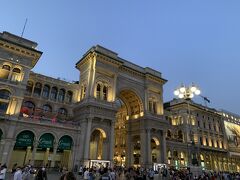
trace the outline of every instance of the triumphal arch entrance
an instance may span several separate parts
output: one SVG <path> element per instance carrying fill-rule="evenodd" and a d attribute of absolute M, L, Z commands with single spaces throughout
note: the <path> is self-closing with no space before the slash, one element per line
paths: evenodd
<path fill-rule="evenodd" d="M 80 72 L 80 87 L 79 102 L 74 109 L 74 120 L 80 122 L 80 133 L 77 147 L 79 147 L 76 160 L 88 166 L 90 161 L 97 160 L 96 162 L 108 162 L 112 165 L 125 166 L 137 166 L 150 167 L 154 163 L 166 163 L 166 142 L 165 137 L 168 122 L 163 115 L 163 85 L 167 82 L 162 77 L 161 73 L 150 68 L 143 68 L 119 57 L 116 53 L 97 45 L 93 47 L 77 62 L 76 67 Z"/>

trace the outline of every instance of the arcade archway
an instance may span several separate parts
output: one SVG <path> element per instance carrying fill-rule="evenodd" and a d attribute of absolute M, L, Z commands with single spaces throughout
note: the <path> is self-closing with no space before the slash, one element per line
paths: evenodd
<path fill-rule="evenodd" d="M 95 160 L 100 160 L 107 159 L 106 153 L 105 155 L 104 152 L 106 152 L 107 145 L 106 140 L 106 134 L 104 130 L 99 128 L 96 129 L 95 128 L 91 134 L 90 141 L 90 159 Z"/>
<path fill-rule="evenodd" d="M 16 163 L 20 166 L 27 165 L 25 164 L 30 164 L 30 162 L 32 158 L 32 153 L 34 142 L 35 136 L 33 132 L 28 130 L 26 130 L 19 133 L 16 138 L 16 142 L 14 147 L 11 159 L 10 166 L 11 166 Z"/>
<path fill-rule="evenodd" d="M 143 104 L 141 99 L 134 91 L 130 90 L 122 90 L 119 94 L 117 99 L 116 100 L 116 104 L 118 108 L 118 111 L 116 115 L 115 132 L 114 161 L 115 165 L 122 166 L 126 166 L 127 160 L 132 162 L 132 164 L 139 165 L 140 163 L 140 138 L 141 137 L 137 136 L 138 139 L 134 138 L 130 136 L 131 132 L 129 131 L 131 131 L 128 127 L 128 122 L 132 120 L 133 119 L 137 119 L 143 116 L 144 115 Z M 131 148 L 126 146 L 129 143 L 133 143 L 132 149 L 130 154 L 127 155 L 127 148 Z"/>

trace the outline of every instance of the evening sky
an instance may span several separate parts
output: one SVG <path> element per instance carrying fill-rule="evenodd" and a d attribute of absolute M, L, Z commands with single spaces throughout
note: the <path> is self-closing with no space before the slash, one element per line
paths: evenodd
<path fill-rule="evenodd" d="M 34 69 L 35 72 L 58 78 L 74 81 L 79 80 L 79 72 L 74 68 L 75 64 L 88 49 L 94 45 L 99 44 L 118 53 L 119 57 L 144 67 L 150 67 L 161 72 L 163 77 L 169 81 L 164 87 L 164 100 L 168 101 L 174 98 L 173 91 L 182 83 L 189 85 L 192 81 L 201 88 L 203 96 L 207 97 L 211 102 L 208 106 L 229 111 L 240 114 L 240 17 L 240 0 L 228 0 L 153 0 L 149 1 L 143 0 L 73 0 L 69 1 L 63 0 L 43 0 L 39 1 L 27 0 L 1 0 L 0 31 L 7 31 L 17 35 L 21 35 L 25 20 L 28 19 L 23 37 L 38 42 L 38 50 L 43 51 L 43 55 Z M 205 104 L 199 96 L 195 99 L 198 103 Z"/>

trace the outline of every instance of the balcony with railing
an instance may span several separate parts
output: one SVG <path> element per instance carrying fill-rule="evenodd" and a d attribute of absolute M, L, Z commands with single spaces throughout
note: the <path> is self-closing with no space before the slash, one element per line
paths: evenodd
<path fill-rule="evenodd" d="M 20 113 L 18 116 L 6 114 L 6 111 L 0 111 L 0 120 L 9 120 L 20 121 L 25 123 L 38 124 L 54 126 L 59 127 L 78 128 L 80 125 L 80 123 L 75 121 L 72 121 L 72 116 L 61 114 L 54 112 L 44 112 L 42 109 L 30 110 L 27 111 L 26 109 L 22 108 Z"/>

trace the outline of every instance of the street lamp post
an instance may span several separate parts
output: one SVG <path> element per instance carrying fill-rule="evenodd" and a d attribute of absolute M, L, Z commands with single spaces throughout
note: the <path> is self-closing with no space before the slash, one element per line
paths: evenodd
<path fill-rule="evenodd" d="M 197 164 L 198 166 L 198 161 L 196 155 L 194 151 L 192 152 L 193 156 L 193 158 L 189 157 L 189 143 L 190 143 L 190 146 L 195 145 L 192 132 L 190 128 L 190 116 L 191 116 L 190 112 L 189 101 L 196 95 L 200 95 L 201 91 L 200 90 L 197 86 L 193 84 L 189 86 L 186 86 L 182 84 L 179 88 L 175 89 L 174 94 L 176 96 L 181 99 L 182 99 L 186 100 L 188 108 L 188 123 L 187 121 L 189 132 L 189 136 L 186 138 L 187 142 L 188 159 L 188 163 L 189 165 L 193 165 Z M 188 141 L 188 137 L 190 137 L 190 142 L 189 142 Z"/>

